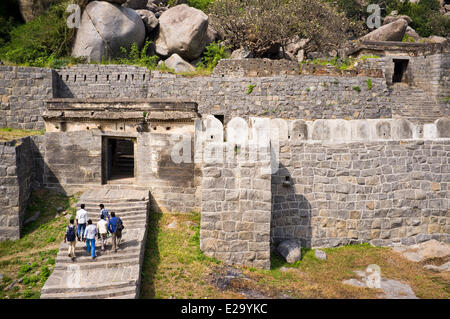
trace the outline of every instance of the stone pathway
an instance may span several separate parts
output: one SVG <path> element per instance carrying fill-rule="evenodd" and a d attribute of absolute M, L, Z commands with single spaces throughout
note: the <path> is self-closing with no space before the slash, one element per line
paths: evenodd
<path fill-rule="evenodd" d="M 99 218 L 99 204 L 103 203 L 110 214 L 113 210 L 122 220 L 125 227 L 119 249 L 115 255 L 111 250 L 111 239 L 108 238 L 105 252 L 101 252 L 100 242 L 96 239 L 96 259 L 92 260 L 89 253 L 85 249 L 85 243 L 77 241 L 76 252 L 76 261 L 74 262 L 67 256 L 68 244 L 61 243 L 54 270 L 42 289 L 41 298 L 45 299 L 52 298 L 98 299 L 113 298 L 131 299 L 138 298 L 140 286 L 140 274 L 143 258 L 146 235 L 149 200 L 149 192 L 140 190 L 123 188 L 109 188 L 105 187 L 87 191 L 80 198 L 78 205 L 84 203 L 89 214 L 89 218 L 96 224 Z"/>

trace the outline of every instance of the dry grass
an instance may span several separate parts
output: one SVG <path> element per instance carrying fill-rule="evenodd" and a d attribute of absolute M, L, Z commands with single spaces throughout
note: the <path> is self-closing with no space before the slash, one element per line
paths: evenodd
<path fill-rule="evenodd" d="M 6 128 L 0 128 L 0 142 L 5 142 L 10 141 L 14 139 L 18 139 L 23 137 L 37 135 L 41 135 L 45 132 L 41 131 L 25 130 Z"/>
<path fill-rule="evenodd" d="M 417 263 L 411 262 L 389 248 L 375 247 L 368 245 L 359 245 L 325 249 L 327 260 L 320 260 L 314 257 L 314 250 L 303 250 L 303 259 L 292 266 L 286 263 L 276 256 L 271 257 L 272 270 L 262 270 L 236 266 L 248 279 L 234 279 L 228 287 L 223 291 L 211 283 L 210 276 L 219 274 L 224 265 L 220 262 L 202 255 L 199 249 L 198 230 L 199 214 L 181 214 L 177 215 L 161 214 L 151 214 L 149 232 L 146 247 L 141 294 L 141 298 L 245 298 L 249 295 L 243 292 L 250 291 L 256 295 L 268 298 L 341 298 L 345 299 L 372 298 L 379 298 L 381 290 L 354 287 L 342 283 L 344 279 L 359 278 L 353 271 L 366 269 L 369 264 L 380 265 L 382 277 L 397 280 L 410 285 L 418 298 L 450 298 L 449 281 L 448 274 L 439 274 L 423 269 L 423 265 L 429 262 Z M 177 221 L 177 229 L 166 228 L 172 221 Z M 195 227 L 186 225 L 186 222 L 195 223 Z M 441 264 L 443 260 L 434 262 Z"/>

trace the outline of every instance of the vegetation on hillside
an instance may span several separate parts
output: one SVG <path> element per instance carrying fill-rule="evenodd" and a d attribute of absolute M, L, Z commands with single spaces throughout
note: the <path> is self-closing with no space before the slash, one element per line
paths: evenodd
<path fill-rule="evenodd" d="M 285 47 L 291 39 L 296 36 L 312 39 L 309 43 L 310 50 L 328 50 L 337 48 L 346 38 L 346 32 L 351 29 L 351 21 L 333 7 L 322 1 L 292 0 L 249 0 L 244 3 L 239 0 L 220 0 L 212 3 L 208 9 L 213 25 L 224 38 L 226 44 L 234 48 L 244 46 L 253 52 L 256 57 L 269 57 L 278 55 L 280 46 Z"/>
<path fill-rule="evenodd" d="M 11 62 L 15 64 L 35 66 L 47 66 L 59 57 L 70 56 L 70 52 L 73 36 L 74 38 L 74 29 L 69 29 L 66 24 L 67 15 L 66 6 L 73 1 L 68 0 L 50 7 L 44 14 L 25 24 L 21 24 L 13 28 L 9 34 L 10 40 L 5 46 L 0 49 L 0 58 L 5 61 Z"/>
<path fill-rule="evenodd" d="M 421 0 L 416 3 L 398 0 L 321 0 L 315 1 L 297 0 L 167 0 L 169 6 L 185 3 L 204 11 L 210 15 L 212 25 L 218 30 L 223 45 L 232 50 L 246 45 L 258 57 L 274 57 L 278 54 L 280 46 L 285 47 L 289 40 L 296 36 L 311 39 L 305 51 L 329 51 L 336 48 L 347 39 L 355 39 L 369 31 L 365 24 L 369 14 L 366 10 L 368 4 L 375 3 L 381 5 L 383 17 L 395 10 L 412 18 L 411 26 L 423 37 L 433 35 L 448 36 L 450 32 L 450 18 L 439 13 L 439 0 Z M 10 64 L 56 68 L 68 64 L 82 63 L 81 59 L 70 58 L 70 50 L 74 37 L 74 29 L 67 28 L 66 19 L 69 14 L 65 11 L 68 3 L 77 3 L 84 7 L 87 0 L 55 0 L 56 4 L 47 9 L 44 14 L 25 24 L 20 15 L 16 0 L 2 0 L 0 4 L 0 61 Z M 157 58 L 140 56 L 137 64 L 153 65 Z M 205 50 L 203 68 L 196 71 L 203 74 L 211 67 L 205 64 L 211 51 Z M 127 63 L 131 59 L 126 56 L 122 60 L 111 63 Z M 216 50 L 216 58 L 224 55 Z M 136 51 L 132 48 L 127 48 L 132 54 Z"/>
<path fill-rule="evenodd" d="M 337 6 L 341 11 L 345 12 L 347 17 L 357 24 L 364 25 L 367 18 L 371 13 L 366 12 L 368 4 L 378 4 L 381 9 L 381 15 L 383 18 L 390 14 L 395 10 L 400 15 L 408 15 L 412 20 L 411 27 L 416 30 L 420 36 L 425 37 L 432 35 L 445 36 L 449 36 L 450 32 L 450 18 L 443 15 L 439 12 L 440 5 L 439 0 L 421 0 L 416 3 L 412 3 L 407 0 L 403 1 L 399 0 L 367 0 L 363 1 L 359 0 L 325 0 Z"/>
<path fill-rule="evenodd" d="M 32 193 L 27 209 L 25 220 L 32 216 L 36 211 L 40 212 L 39 218 L 23 227 L 20 240 L 8 240 L 0 242 L 0 274 L 4 275 L 0 282 L 0 299 L 27 298 L 39 298 L 41 289 L 45 282 L 52 272 L 55 263 L 55 259 L 64 236 L 64 232 L 65 228 L 68 224 L 68 217 L 75 217 L 75 211 L 74 204 L 77 200 L 76 196 L 70 197 L 44 190 L 39 190 Z M 56 216 L 58 206 L 66 213 Z"/>

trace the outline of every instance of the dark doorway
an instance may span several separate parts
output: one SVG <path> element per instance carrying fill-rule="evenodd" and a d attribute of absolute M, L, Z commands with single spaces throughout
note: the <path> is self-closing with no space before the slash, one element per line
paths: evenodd
<path fill-rule="evenodd" d="M 405 82 L 405 75 L 408 65 L 408 63 L 409 61 L 405 59 L 395 59 L 393 60 L 394 64 L 394 71 L 393 78 L 392 82 L 394 83 Z"/>
<path fill-rule="evenodd" d="M 135 176 L 134 142 L 133 139 L 119 138 L 105 138 L 105 144 L 104 165 L 106 169 L 104 171 L 107 182 L 120 180 L 120 182 L 127 180 L 131 181 Z"/>

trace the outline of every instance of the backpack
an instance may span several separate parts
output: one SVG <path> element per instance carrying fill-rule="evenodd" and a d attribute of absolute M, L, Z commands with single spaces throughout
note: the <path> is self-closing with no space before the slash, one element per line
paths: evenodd
<path fill-rule="evenodd" d="M 119 218 L 117 218 L 116 231 L 118 233 L 120 233 L 124 228 L 122 220 Z"/>
<path fill-rule="evenodd" d="M 67 229 L 66 237 L 67 241 L 69 241 L 70 242 L 75 241 L 75 236 L 76 238 L 75 231 L 75 227 L 68 226 L 68 231 Z"/>

